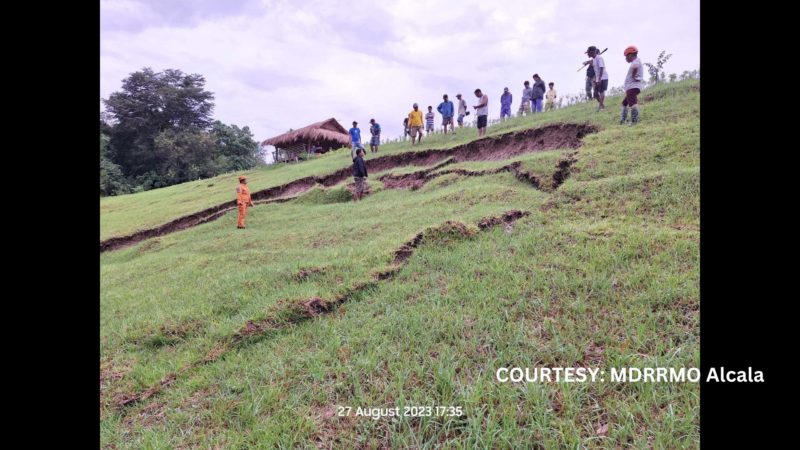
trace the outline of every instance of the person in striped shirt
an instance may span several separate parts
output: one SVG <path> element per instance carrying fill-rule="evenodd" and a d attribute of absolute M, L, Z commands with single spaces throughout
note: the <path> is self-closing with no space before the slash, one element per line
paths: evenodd
<path fill-rule="evenodd" d="M 435 114 L 433 113 L 432 106 L 428 105 L 428 111 L 425 116 L 426 124 L 426 134 L 428 135 L 432 132 L 434 131 L 434 126 Z"/>

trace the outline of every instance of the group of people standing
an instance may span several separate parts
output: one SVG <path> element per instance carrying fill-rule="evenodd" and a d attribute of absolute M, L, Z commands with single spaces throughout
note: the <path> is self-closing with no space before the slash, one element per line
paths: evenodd
<path fill-rule="evenodd" d="M 625 91 L 619 123 L 624 125 L 630 111 L 631 125 L 639 122 L 639 108 L 637 96 L 644 87 L 642 64 L 638 57 L 638 49 L 634 46 L 629 46 L 623 51 L 626 61 L 630 64 L 624 87 Z M 537 74 L 533 74 L 533 86 L 527 79 L 523 84 L 522 97 L 518 111 L 518 116 L 542 112 L 543 102 L 545 111 L 554 109 L 557 93 L 552 82 L 548 84 L 549 89 L 545 89 L 545 81 Z M 608 88 L 609 76 L 602 54 L 595 46 L 589 46 L 586 53 L 591 59 L 583 63 L 588 66 L 586 73 L 586 97 L 598 100 L 597 112 L 605 109 L 605 93 Z M 354 200 L 359 201 L 363 195 L 368 174 L 363 157 L 367 151 L 361 143 L 361 136 L 357 121 L 353 121 L 353 126 L 349 131 L 351 142 L 351 157 L 353 161 L 353 175 L 355 179 L 355 187 Z M 432 106 L 428 106 L 426 115 L 419 108 L 418 103 L 414 103 L 411 111 L 403 122 L 405 133 L 411 137 L 413 145 L 420 144 L 424 129 L 429 134 L 434 131 L 435 116 Z M 456 95 L 457 108 L 445 93 L 436 109 L 442 117 L 442 124 L 445 135 L 449 131 L 454 132 L 454 115 L 459 126 L 463 128 L 464 118 L 470 114 L 467 104 L 460 93 Z M 478 136 L 485 136 L 487 126 L 489 98 L 481 89 L 476 89 L 474 93 L 478 104 L 472 105 L 477 117 Z M 252 206 L 245 179 L 241 176 L 240 185 L 237 189 L 237 203 L 239 207 L 239 227 L 243 229 L 247 206 Z M 370 120 L 370 148 L 372 153 L 377 153 L 380 145 L 381 126 L 374 118 Z M 502 120 L 511 117 L 512 94 L 506 86 L 500 98 Z"/>
<path fill-rule="evenodd" d="M 619 124 L 625 124 L 630 109 L 631 125 L 639 122 L 639 108 L 637 96 L 644 87 L 642 75 L 642 64 L 638 58 L 638 49 L 634 46 L 628 46 L 623 53 L 630 65 L 624 87 L 625 91 Z M 533 86 L 528 80 L 524 81 L 521 101 L 517 114 L 521 116 L 542 112 L 543 100 L 547 99 L 544 106 L 545 111 L 554 110 L 557 93 L 552 82 L 548 84 L 549 89 L 545 89 L 545 82 L 538 74 L 533 74 Z M 594 46 L 589 46 L 586 53 L 591 59 L 583 63 L 588 66 L 586 73 L 586 97 L 597 99 L 598 103 L 597 112 L 605 109 L 605 93 L 608 89 L 609 75 L 601 52 Z M 423 135 L 423 126 L 427 134 L 434 131 L 435 116 L 432 105 L 427 107 L 427 113 L 423 115 L 418 103 L 414 103 L 411 111 L 403 122 L 405 134 L 411 137 L 412 146 L 420 143 Z M 367 172 L 363 158 L 365 150 L 361 143 L 360 131 L 355 120 L 353 126 L 349 131 L 352 143 L 351 156 L 353 160 L 353 175 L 355 179 L 355 201 L 360 200 L 363 194 Z M 477 118 L 478 136 L 485 136 L 487 126 L 489 97 L 478 88 L 474 92 L 478 103 L 473 105 Z M 456 112 L 455 104 L 448 99 L 448 95 L 444 93 L 442 102 L 436 107 L 442 118 L 442 125 L 445 133 L 454 131 L 453 119 Z M 511 117 L 512 94 L 506 86 L 501 97 L 501 121 Z M 374 118 L 370 120 L 370 132 L 372 136 L 370 143 L 372 153 L 377 153 L 380 142 L 381 127 Z M 457 122 L 462 128 L 464 119 L 469 113 L 466 102 L 460 93 L 456 95 L 458 104 L 457 113 Z"/>
<path fill-rule="evenodd" d="M 645 86 L 643 79 L 643 66 L 638 57 L 638 48 L 634 46 L 628 46 L 623 53 L 626 60 L 630 65 L 624 84 L 625 97 L 623 98 L 619 124 L 626 124 L 629 108 L 631 117 L 629 124 L 633 125 L 639 122 L 639 108 L 637 96 Z M 583 63 L 588 66 L 586 73 L 586 91 L 587 97 L 597 99 L 598 103 L 597 111 L 605 110 L 605 93 L 608 87 L 609 76 L 601 52 L 594 46 L 589 46 L 585 53 L 592 59 Z"/>
<path fill-rule="evenodd" d="M 360 149 L 366 152 L 366 150 L 361 143 L 361 136 L 357 121 L 352 122 L 352 127 L 349 131 L 351 142 L 351 158 L 355 158 L 357 150 Z M 380 140 L 381 126 L 373 117 L 370 121 L 370 131 L 371 135 L 370 144 L 371 153 L 377 153 L 380 145 Z"/>
<path fill-rule="evenodd" d="M 538 113 L 542 112 L 543 100 L 546 96 L 545 110 L 553 110 L 555 107 L 555 102 L 557 95 L 553 82 L 549 83 L 549 91 L 545 87 L 545 82 L 538 74 L 534 74 L 533 77 L 534 82 L 532 87 L 529 81 L 524 81 L 521 102 L 517 113 L 519 117 L 526 114 Z M 505 88 L 503 96 L 507 96 L 507 109 L 501 108 L 501 120 L 511 116 L 510 107 L 512 99 L 508 88 Z M 501 106 L 505 107 L 506 103 L 503 103 L 503 97 L 501 97 Z"/>
<path fill-rule="evenodd" d="M 423 118 L 422 113 L 419 109 L 418 103 L 414 103 L 412 107 L 413 109 L 403 121 L 404 136 L 410 136 L 412 140 L 412 145 L 416 145 L 421 141 L 423 128 Z M 442 125 L 444 129 L 444 133 L 447 134 L 449 126 L 451 132 L 454 132 L 454 124 L 455 106 L 453 102 L 449 100 L 448 95 L 444 93 L 442 102 L 437 106 L 437 110 L 442 117 Z M 427 106 L 427 112 L 424 116 L 424 129 L 427 135 L 434 131 L 435 115 L 433 111 L 433 105 Z M 463 126 L 464 117 L 469 114 L 465 100 L 463 100 L 461 94 L 457 94 L 458 108 L 458 113 L 457 120 L 459 127 Z"/>
<path fill-rule="evenodd" d="M 411 137 L 412 146 L 420 143 L 423 135 L 423 122 L 427 135 L 434 131 L 435 114 L 433 112 L 433 106 L 426 107 L 428 111 L 424 116 L 424 123 L 422 113 L 419 109 L 418 103 L 414 103 L 410 112 L 403 122 L 404 134 Z M 449 126 L 450 132 L 454 133 L 454 115 L 460 128 L 463 127 L 465 117 L 469 115 L 466 102 L 460 93 L 456 95 L 458 105 L 457 110 L 453 102 L 449 100 L 448 94 L 443 94 L 442 101 L 436 108 L 442 117 L 442 126 L 445 134 L 447 134 Z M 479 88 L 473 92 L 478 100 L 477 104 L 472 106 L 477 116 L 478 135 L 483 137 L 488 121 L 488 106 L 489 98 Z"/>
<path fill-rule="evenodd" d="M 525 81 L 518 115 L 531 114 L 535 112 L 542 112 L 543 100 L 546 96 L 545 110 L 554 110 L 557 94 L 553 82 L 549 83 L 549 91 L 545 87 L 545 83 L 538 74 L 533 74 L 534 84 L 532 89 L 529 81 Z M 412 145 L 416 145 L 421 141 L 423 127 L 427 135 L 434 131 L 435 116 L 432 105 L 427 107 L 427 113 L 423 116 L 418 104 L 414 102 L 412 110 L 403 121 L 404 134 L 411 137 Z M 474 93 L 478 100 L 477 104 L 472 106 L 477 116 L 477 127 L 479 136 L 485 135 L 486 128 L 488 121 L 488 107 L 489 97 L 477 88 Z M 442 103 L 437 106 L 437 111 L 441 114 L 444 133 L 447 134 L 449 125 L 451 132 L 454 132 L 454 120 L 455 106 L 448 98 L 448 94 L 444 94 Z M 501 97 L 501 119 L 511 118 L 511 105 L 513 101 L 513 97 L 506 86 Z M 458 103 L 457 120 L 459 127 L 463 127 L 465 117 L 469 115 L 466 102 L 460 93 L 456 95 Z"/>

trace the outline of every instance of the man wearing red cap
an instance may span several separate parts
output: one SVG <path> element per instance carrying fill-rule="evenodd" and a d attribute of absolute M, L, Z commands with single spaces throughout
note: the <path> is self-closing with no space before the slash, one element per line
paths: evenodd
<path fill-rule="evenodd" d="M 247 184 L 247 180 L 245 176 L 240 176 L 239 179 L 240 184 L 236 187 L 237 196 L 238 220 L 237 229 L 245 229 L 245 221 L 248 206 L 254 206 L 249 191 Z"/>
<path fill-rule="evenodd" d="M 624 51 L 624 55 L 627 62 L 630 63 L 629 70 L 625 79 L 624 87 L 625 91 L 625 97 L 622 102 L 621 119 L 619 124 L 624 124 L 627 118 L 628 108 L 631 107 L 631 120 L 630 124 L 633 125 L 639 122 L 639 109 L 637 96 L 644 87 L 642 73 L 642 64 L 638 57 L 638 49 L 634 46 L 629 46 Z"/>

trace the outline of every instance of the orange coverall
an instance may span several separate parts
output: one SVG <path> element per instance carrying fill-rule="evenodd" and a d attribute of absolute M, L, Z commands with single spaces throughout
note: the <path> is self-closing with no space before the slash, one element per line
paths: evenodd
<path fill-rule="evenodd" d="M 247 213 L 247 206 L 254 206 L 251 199 L 248 186 L 244 183 L 240 183 L 236 189 L 237 195 L 238 217 L 237 228 L 245 228 L 245 220 Z"/>

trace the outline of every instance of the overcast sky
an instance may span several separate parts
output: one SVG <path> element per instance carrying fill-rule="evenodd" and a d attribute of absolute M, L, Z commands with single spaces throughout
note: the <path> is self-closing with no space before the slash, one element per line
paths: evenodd
<path fill-rule="evenodd" d="M 121 88 L 121 81 L 131 73 L 148 66 L 157 72 L 170 68 L 205 76 L 207 90 L 215 94 L 214 118 L 231 125 L 249 126 L 258 141 L 334 116 L 347 129 L 355 119 L 365 135 L 372 116 L 382 125 L 385 139 L 402 135 L 402 121 L 414 102 L 436 108 L 443 93 L 462 94 L 470 106 L 476 103 L 473 91 L 478 87 L 490 95 L 490 120 L 499 116 L 499 98 L 504 87 L 509 87 L 514 97 L 512 109 L 518 108 L 523 82 L 538 72 L 545 82 L 554 82 L 559 95 L 579 93 L 584 87 L 584 71 L 577 72 L 589 44 L 608 49 L 605 55 L 611 86 L 621 86 L 628 67 L 621 52 L 629 45 L 637 45 L 642 62 L 654 62 L 661 49 L 674 54 L 665 67 L 667 74 L 700 68 L 699 0 L 597 1 L 580 0 L 446 1 L 385 0 L 381 1 L 249 0 L 101 0 L 100 97 L 104 99 Z"/>

